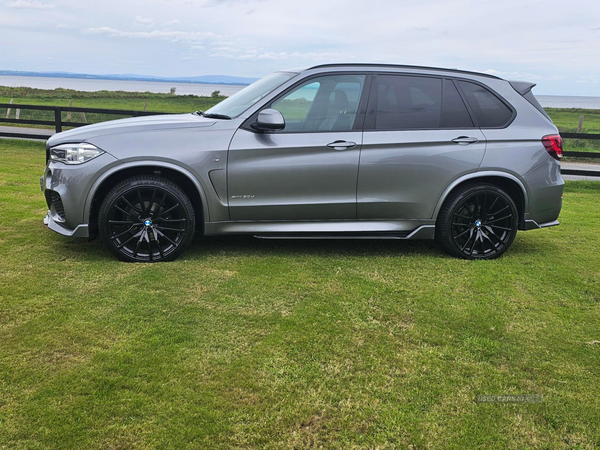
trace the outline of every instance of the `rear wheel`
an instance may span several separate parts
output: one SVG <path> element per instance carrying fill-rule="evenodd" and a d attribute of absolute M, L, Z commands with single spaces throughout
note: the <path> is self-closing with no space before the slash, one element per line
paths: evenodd
<path fill-rule="evenodd" d="M 192 240 L 195 228 L 195 219 L 193 207 L 188 197 L 178 186 L 163 178 L 150 176 L 130 178 L 118 184 L 108 193 L 101 206 L 99 213 L 100 236 L 111 252 L 119 259 L 130 262 L 154 262 L 174 260 L 188 247 Z"/>
<path fill-rule="evenodd" d="M 511 245 L 517 233 L 518 219 L 518 211 L 512 198 L 504 191 L 496 186 L 485 183 L 478 183 L 465 186 L 452 193 L 442 207 L 436 223 L 436 241 L 450 255 L 468 259 L 492 259 L 501 256 Z"/>

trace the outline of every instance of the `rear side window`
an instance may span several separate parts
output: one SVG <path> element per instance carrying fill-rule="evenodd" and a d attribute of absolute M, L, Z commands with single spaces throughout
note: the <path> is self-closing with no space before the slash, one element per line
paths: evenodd
<path fill-rule="evenodd" d="M 375 129 L 382 130 L 405 129 L 422 129 L 439 128 L 441 120 L 442 80 L 437 78 L 380 75 L 378 79 L 377 106 L 375 122 Z"/>
<path fill-rule="evenodd" d="M 494 94 L 489 90 L 478 84 L 464 81 L 457 81 L 463 91 L 467 101 L 475 117 L 478 126 L 485 128 L 501 127 L 507 124 L 513 114 L 512 110 Z"/>
<path fill-rule="evenodd" d="M 458 91 L 452 81 L 438 78 L 420 77 L 400 75 L 378 75 L 377 106 L 375 121 L 375 129 L 382 130 L 420 129 L 465 128 L 473 127 L 472 121 L 465 105 Z"/>

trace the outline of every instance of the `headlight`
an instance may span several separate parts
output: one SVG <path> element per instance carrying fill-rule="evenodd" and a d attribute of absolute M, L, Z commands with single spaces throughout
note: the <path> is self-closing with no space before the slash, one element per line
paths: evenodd
<path fill-rule="evenodd" d="M 67 164 L 82 164 L 102 154 L 104 151 L 90 144 L 83 143 L 79 144 L 65 144 L 54 147 L 49 150 L 51 161 L 61 162 Z"/>

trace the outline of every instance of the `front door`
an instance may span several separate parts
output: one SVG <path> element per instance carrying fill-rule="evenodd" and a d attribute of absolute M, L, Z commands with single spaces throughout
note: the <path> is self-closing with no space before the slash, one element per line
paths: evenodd
<path fill-rule="evenodd" d="M 302 82 L 265 107 L 278 109 L 283 115 L 287 124 L 283 130 L 271 133 L 258 133 L 242 127 L 236 133 L 230 145 L 228 160 L 228 188 L 230 219 L 234 221 L 278 221 L 335 220 L 356 219 L 356 192 L 359 159 L 362 142 L 362 130 L 356 129 L 355 124 L 366 76 L 345 74 L 321 76 Z"/>

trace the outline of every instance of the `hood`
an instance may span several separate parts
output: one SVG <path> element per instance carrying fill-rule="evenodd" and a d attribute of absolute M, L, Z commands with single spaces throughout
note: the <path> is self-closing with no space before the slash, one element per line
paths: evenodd
<path fill-rule="evenodd" d="M 187 114 L 181 114 L 148 116 L 114 120 L 81 127 L 55 134 L 47 141 L 47 146 L 51 147 L 65 143 L 75 143 L 84 142 L 95 137 L 121 133 L 170 129 L 208 127 L 214 125 L 215 120 L 202 117 L 194 114 L 189 113 Z"/>

